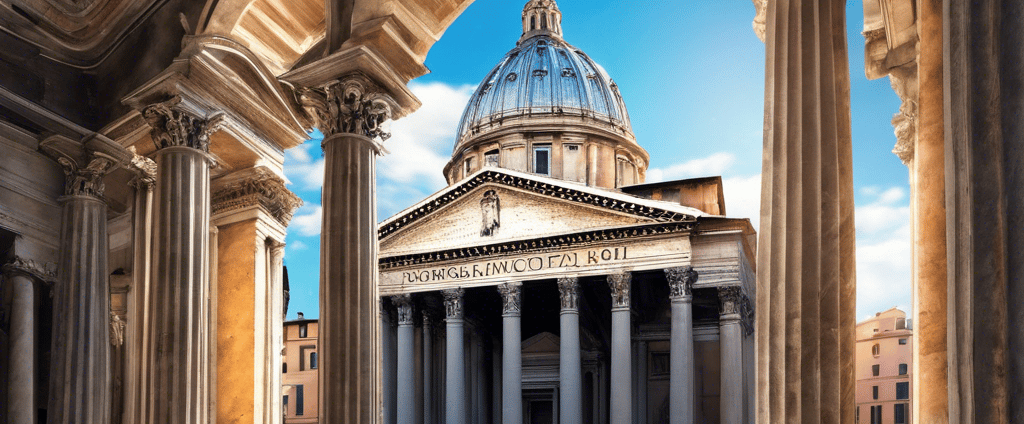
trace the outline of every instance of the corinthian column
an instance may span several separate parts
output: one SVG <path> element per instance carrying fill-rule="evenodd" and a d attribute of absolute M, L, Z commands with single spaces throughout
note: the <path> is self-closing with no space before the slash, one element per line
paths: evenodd
<path fill-rule="evenodd" d="M 151 136 L 158 149 L 155 154 L 157 169 L 154 198 L 151 279 L 146 301 L 148 314 L 143 333 L 143 365 L 146 371 L 139 398 L 142 402 L 140 413 L 141 421 L 160 424 L 205 423 L 209 421 L 209 336 L 210 327 L 209 292 L 210 170 L 212 160 L 209 154 L 209 135 L 216 130 L 217 125 L 177 108 L 179 98 L 146 107 L 142 114 L 153 128 Z"/>
<path fill-rule="evenodd" d="M 85 153 L 84 155 L 62 156 L 57 159 L 65 171 L 65 195 L 59 199 L 63 207 L 58 281 L 54 287 L 53 343 L 51 349 L 50 394 L 48 405 L 48 423 L 93 422 L 109 422 L 111 410 L 109 319 L 109 285 L 107 267 L 107 206 L 102 199 L 104 189 L 102 178 L 114 165 L 113 160 L 107 157 Z"/>
<path fill-rule="evenodd" d="M 497 286 L 503 301 L 502 382 L 502 423 L 522 423 L 522 413 L 521 336 L 521 283 L 511 282 Z"/>
<path fill-rule="evenodd" d="M 855 251 L 849 96 L 849 71 L 847 62 L 845 0 L 772 0 L 766 3 L 766 71 L 761 218 L 757 260 L 757 309 L 761 312 L 757 321 L 757 422 L 795 422 L 846 423 L 854 421 Z"/>
<path fill-rule="evenodd" d="M 323 360 L 320 369 L 320 407 L 322 421 L 334 423 L 378 423 L 381 401 L 378 378 L 380 367 L 379 353 L 380 335 L 378 312 L 375 159 L 382 151 L 381 141 L 390 136 L 380 127 L 398 106 L 379 86 L 360 74 L 351 74 L 317 88 L 298 90 L 298 99 L 325 137 L 322 143 L 325 159 L 325 174 L 322 195 L 324 209 L 321 240 L 320 327 L 320 350 Z"/>
<path fill-rule="evenodd" d="M 559 373 L 560 381 L 559 398 L 560 424 L 581 424 L 583 411 L 581 397 L 582 391 L 581 350 L 579 334 L 578 277 L 562 277 L 557 280 L 560 297 L 560 354 Z"/>
<path fill-rule="evenodd" d="M 611 370 L 610 379 L 611 389 L 610 424 L 630 424 L 632 420 L 632 412 L 631 337 L 630 297 L 631 273 L 627 271 L 606 276 L 611 290 L 612 304 Z"/>
<path fill-rule="evenodd" d="M 442 290 L 446 312 L 446 385 L 446 406 L 445 415 L 447 424 L 464 424 L 466 420 L 466 399 L 465 386 L 463 310 L 462 305 L 464 292 L 462 288 Z"/>
<path fill-rule="evenodd" d="M 670 384 L 670 407 L 669 416 L 671 424 L 693 423 L 695 419 L 695 402 L 694 347 L 692 317 L 692 286 L 696 281 L 698 276 L 691 266 L 666 269 L 665 271 L 670 290 L 671 311 Z"/>
<path fill-rule="evenodd" d="M 720 341 L 721 369 L 726 371 L 721 373 L 720 406 L 721 422 L 725 424 L 743 424 L 743 413 L 745 404 L 743 384 L 742 342 L 743 338 L 740 309 L 742 294 L 739 286 L 719 287 L 719 295 L 722 307 L 719 320 L 720 332 Z"/>
<path fill-rule="evenodd" d="M 415 416 L 415 392 L 416 380 L 414 372 L 415 353 L 413 311 L 411 295 L 407 294 L 392 296 L 392 301 L 396 306 L 398 318 L 397 341 L 397 424 L 413 424 Z"/>
<path fill-rule="evenodd" d="M 51 280 L 44 269 L 31 260 L 16 257 L 11 263 L 5 264 L 2 268 L 7 284 L 10 288 L 11 306 L 9 323 L 10 327 L 9 356 L 7 360 L 8 377 L 7 400 L 7 422 L 13 424 L 35 424 L 37 407 L 35 401 L 36 386 L 35 321 L 36 284 L 44 280 Z"/>

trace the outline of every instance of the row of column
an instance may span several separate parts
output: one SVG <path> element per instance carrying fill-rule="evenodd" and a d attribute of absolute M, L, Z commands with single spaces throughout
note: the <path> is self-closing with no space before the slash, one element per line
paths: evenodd
<path fill-rule="evenodd" d="M 696 406 L 691 289 L 698 276 L 691 266 L 664 270 L 670 286 L 671 311 L 670 423 L 693 423 L 696 417 Z M 631 272 L 621 272 L 607 277 L 612 297 L 610 419 L 611 424 L 632 424 L 633 401 L 631 339 Z M 557 280 L 561 307 L 560 312 L 559 423 L 576 424 L 583 422 L 582 385 L 582 366 L 578 304 L 579 282 L 578 277 L 562 277 Z M 742 348 L 743 344 L 740 309 L 742 294 L 738 286 L 719 288 L 723 308 L 720 321 L 722 354 L 721 423 L 740 423 L 744 420 Z M 508 282 L 496 287 L 502 298 L 502 371 L 501 409 L 502 423 L 518 423 L 523 422 L 521 336 L 521 282 Z M 442 290 L 446 315 L 446 360 L 445 364 L 446 422 L 450 424 L 465 424 L 466 400 L 464 353 L 463 288 Z M 394 381 L 398 389 L 386 392 L 386 396 L 395 396 L 399 399 L 413 399 L 415 391 L 413 305 L 409 293 L 391 297 L 398 311 L 397 372 Z M 385 417 L 395 416 L 397 424 L 412 424 L 415 419 L 415 402 L 386 403 Z M 431 381 L 430 367 L 423 367 L 424 381 Z M 424 336 L 424 353 L 429 357 L 429 338 Z M 426 318 L 423 326 L 430 325 Z M 425 398 L 425 406 L 431 402 Z"/>

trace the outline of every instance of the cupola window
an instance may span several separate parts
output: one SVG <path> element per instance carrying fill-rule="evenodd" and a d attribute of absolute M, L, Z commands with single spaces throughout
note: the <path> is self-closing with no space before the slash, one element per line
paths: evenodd
<path fill-rule="evenodd" d="M 533 167 L 534 173 L 544 175 L 550 175 L 551 154 L 551 146 L 549 145 L 536 145 L 533 150 Z"/>

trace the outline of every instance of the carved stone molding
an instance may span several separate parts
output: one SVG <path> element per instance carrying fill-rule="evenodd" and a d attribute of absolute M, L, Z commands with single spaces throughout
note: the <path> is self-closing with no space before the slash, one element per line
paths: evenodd
<path fill-rule="evenodd" d="M 463 317 L 463 302 L 464 288 L 456 288 L 454 289 L 446 289 L 441 291 L 444 298 L 444 301 L 446 313 L 446 318 L 450 320 L 453 319 L 461 320 Z"/>
<path fill-rule="evenodd" d="M 269 171 L 261 168 L 256 168 L 251 175 L 225 185 L 214 192 L 211 197 L 211 208 L 214 215 L 225 212 L 256 206 L 261 206 L 283 225 L 287 226 L 295 210 L 303 204 L 302 200 L 296 195 L 286 188 L 284 181 Z"/>
<path fill-rule="evenodd" d="M 28 276 L 42 282 L 47 282 L 51 283 L 57 280 L 55 264 L 45 263 L 38 263 L 31 259 L 27 259 L 16 256 L 11 262 L 4 264 L 0 268 L 5 275 L 10 276 L 18 274 Z"/>
<path fill-rule="evenodd" d="M 110 332 L 109 336 L 111 345 L 116 346 L 122 346 L 124 342 L 124 336 L 126 325 L 126 323 L 122 317 L 115 312 L 111 311 L 110 314 Z"/>
<path fill-rule="evenodd" d="M 698 273 L 694 270 L 692 266 L 685 266 L 681 267 L 669 268 L 664 271 L 670 287 L 670 299 L 677 299 L 692 296 L 692 287 L 698 278 Z"/>
<path fill-rule="evenodd" d="M 412 298 L 410 294 L 400 294 L 398 295 L 392 296 L 392 302 L 396 307 L 398 318 L 398 325 L 412 325 L 414 319 Z"/>
<path fill-rule="evenodd" d="M 561 307 L 562 310 L 578 310 L 578 295 L 579 281 L 578 277 L 560 277 L 557 281 L 559 291 Z"/>
<path fill-rule="evenodd" d="M 152 129 L 151 136 L 157 150 L 168 147 L 180 146 L 188 147 L 209 153 L 209 137 L 223 125 L 223 115 L 217 115 L 209 119 L 192 115 L 191 113 L 174 108 L 181 102 L 181 96 L 174 96 L 171 100 L 146 106 L 141 113 Z"/>
<path fill-rule="evenodd" d="M 722 316 L 739 314 L 740 303 L 744 297 L 739 286 L 718 287 L 718 293 L 721 304 L 721 310 L 720 315 Z"/>
<path fill-rule="evenodd" d="M 917 132 L 918 98 L 918 79 L 916 62 L 913 63 L 892 69 L 889 74 L 892 87 L 901 100 L 900 108 L 893 118 L 892 123 L 897 141 L 892 151 L 908 167 L 913 159 Z"/>
<path fill-rule="evenodd" d="M 611 290 L 612 304 L 612 309 L 621 308 L 630 308 L 630 302 L 631 278 L 631 272 L 627 271 L 623 271 L 619 273 L 608 275 L 607 280 Z"/>
<path fill-rule="evenodd" d="M 770 0 L 752 0 L 755 6 L 755 17 L 752 23 L 753 30 L 758 38 L 763 42 L 765 42 L 766 36 L 766 25 L 767 3 Z"/>
<path fill-rule="evenodd" d="M 88 154 L 82 159 L 77 160 L 67 156 L 61 156 L 56 159 L 61 166 L 65 174 L 65 181 L 64 194 L 70 196 L 88 196 L 98 198 L 102 198 L 104 190 L 104 185 L 102 178 L 114 168 L 115 162 L 112 158 L 102 155 Z"/>
<path fill-rule="evenodd" d="M 378 85 L 360 73 L 353 73 L 317 88 L 300 87 L 296 91 L 297 100 L 306 112 L 315 127 L 319 129 L 326 138 L 333 135 L 346 133 L 361 135 L 373 139 L 387 140 L 391 136 L 383 127 L 386 122 L 392 119 L 395 110 L 399 108 L 397 102 Z"/>
<path fill-rule="evenodd" d="M 501 294 L 503 305 L 503 315 L 510 315 L 519 316 L 521 312 L 521 292 L 522 284 L 518 282 L 509 282 L 497 286 L 497 290 Z"/>
<path fill-rule="evenodd" d="M 147 190 L 151 190 L 155 184 L 156 180 L 157 166 L 154 161 L 146 157 L 137 154 L 135 146 L 131 146 L 127 148 L 131 156 L 129 166 L 129 170 L 133 171 L 136 175 L 129 184 L 138 189 Z"/>

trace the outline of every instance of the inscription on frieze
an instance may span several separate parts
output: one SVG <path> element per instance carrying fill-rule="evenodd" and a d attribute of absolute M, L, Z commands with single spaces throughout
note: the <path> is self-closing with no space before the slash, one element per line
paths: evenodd
<path fill-rule="evenodd" d="M 623 246 L 559 253 L 534 255 L 516 258 L 500 259 L 479 263 L 432 268 L 401 272 L 402 284 L 454 281 L 479 278 L 505 276 L 549 270 L 558 270 L 573 269 L 621 261 L 629 259 L 629 247 Z"/>

